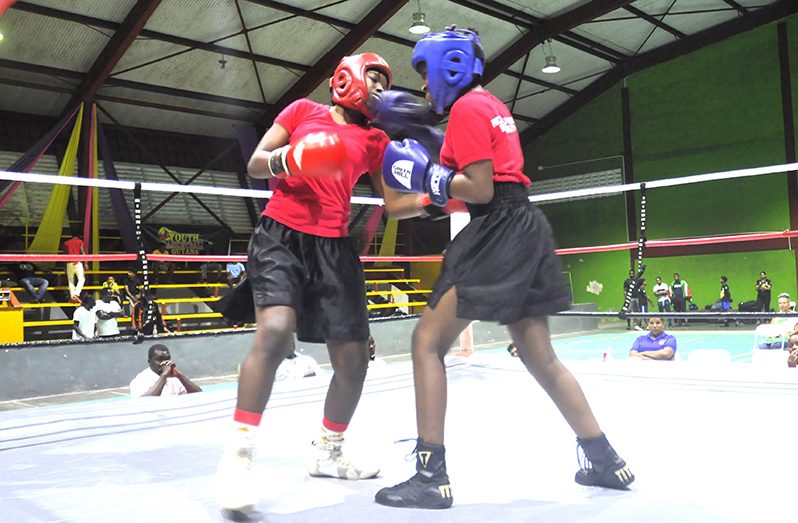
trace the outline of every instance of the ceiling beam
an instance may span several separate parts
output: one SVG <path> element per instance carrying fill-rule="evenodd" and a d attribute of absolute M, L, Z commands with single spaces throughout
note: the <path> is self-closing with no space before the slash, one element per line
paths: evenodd
<path fill-rule="evenodd" d="M 745 15 L 749 12 L 748 9 L 747 9 L 735 1 L 733 0 L 723 0 L 724 2 L 735 9 L 741 14 Z"/>
<path fill-rule="evenodd" d="M 156 10 L 162 0 L 138 0 L 129 12 L 118 29 L 101 52 L 76 90 L 72 99 L 66 105 L 66 109 L 72 108 L 81 101 L 92 101 L 116 65 L 139 34 L 150 17 Z"/>
<path fill-rule="evenodd" d="M 625 77 L 684 55 L 739 34 L 783 18 L 798 12 L 798 3 L 793 0 L 780 0 L 780 1 L 748 14 L 710 28 L 682 39 L 631 58 L 614 68 L 591 84 L 585 89 L 541 118 L 539 122 L 521 133 L 520 138 L 523 147 L 528 145 L 614 85 Z"/>
<path fill-rule="evenodd" d="M 462 6 L 505 21 L 514 25 L 523 27 L 532 30 L 547 20 L 532 15 L 528 13 L 500 3 L 493 0 L 451 0 Z M 622 52 L 590 39 L 572 31 L 567 31 L 552 37 L 552 39 L 596 57 L 614 63 L 622 61 L 626 56 Z"/>
<path fill-rule="evenodd" d="M 253 59 L 257 62 L 304 72 L 308 70 L 310 66 L 291 61 L 260 55 L 251 55 L 247 52 L 211 43 L 198 41 L 174 35 L 142 29 L 139 36 L 146 38 L 183 46 L 189 49 L 197 49 L 233 57 L 249 60 Z M 14 9 L 71 22 L 118 31 L 121 24 L 114 22 L 29 3 L 25 2 L 17 2 L 11 7 Z"/>
<path fill-rule="evenodd" d="M 625 6 L 624 9 L 658 28 L 666 31 L 680 39 L 684 38 L 686 35 L 680 31 L 663 22 L 659 19 L 633 6 Z"/>
<path fill-rule="evenodd" d="M 247 118 L 228 113 L 191 108 L 141 100 L 99 94 L 94 98 L 98 101 L 103 101 L 156 109 L 217 118 L 250 123 L 252 118 Z M 20 87 L 28 89 L 60 93 L 65 94 L 71 94 L 74 89 L 66 87 L 27 81 L 10 79 L 0 77 L 0 84 L 5 85 Z"/>
<path fill-rule="evenodd" d="M 262 112 L 264 107 L 262 103 L 249 100 L 239 99 L 167 87 L 120 79 L 111 77 L 106 82 L 106 86 L 119 87 L 196 100 L 234 106 L 249 109 L 258 113 Z M 85 73 L 46 66 L 24 63 L 0 58 L 0 68 L 24 71 L 56 77 L 68 78 L 83 81 L 85 77 Z"/>
<path fill-rule="evenodd" d="M 352 54 L 356 50 L 399 10 L 406 4 L 408 0 L 381 0 L 356 26 L 326 53 L 296 82 L 272 105 L 259 120 L 260 125 L 268 126 L 284 107 L 296 99 L 306 97 L 314 91 L 318 85 L 332 76 L 336 66 L 342 57 Z"/>
<path fill-rule="evenodd" d="M 546 40 L 595 18 L 631 3 L 632 0 L 593 0 L 551 19 L 543 21 L 540 25 L 529 31 L 513 43 L 492 60 L 486 64 L 483 78 L 484 82 L 488 83 L 515 63 L 536 46 Z"/>

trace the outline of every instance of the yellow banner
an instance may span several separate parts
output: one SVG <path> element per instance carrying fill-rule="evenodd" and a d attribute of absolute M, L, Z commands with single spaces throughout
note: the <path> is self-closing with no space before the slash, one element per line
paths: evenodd
<path fill-rule="evenodd" d="M 52 190 L 50 199 L 40 225 L 28 250 L 30 253 L 45 254 L 58 254 L 61 242 L 61 237 L 71 185 L 54 185 Z M 80 137 L 83 112 L 82 105 L 75 120 L 73 130 L 63 160 L 59 169 L 58 176 L 75 176 L 75 167 Z"/>

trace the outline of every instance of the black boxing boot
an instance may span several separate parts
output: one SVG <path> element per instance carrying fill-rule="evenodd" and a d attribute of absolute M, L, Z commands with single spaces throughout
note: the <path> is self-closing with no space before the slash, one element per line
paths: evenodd
<path fill-rule="evenodd" d="M 621 490 L 628 490 L 628 485 L 632 483 L 635 478 L 625 461 L 621 459 L 609 443 L 605 435 L 601 435 L 594 438 L 577 438 L 578 446 L 584 451 L 584 460 L 581 460 L 580 469 L 575 476 L 575 480 L 578 484 L 588 486 L 598 486 Z"/>
<path fill-rule="evenodd" d="M 453 499 L 445 462 L 445 449 L 443 445 L 434 445 L 426 444 L 419 438 L 415 449 L 416 457 L 416 474 L 408 480 L 394 486 L 381 489 L 375 496 L 375 501 L 382 505 L 405 508 L 442 509 L 451 507 Z"/>

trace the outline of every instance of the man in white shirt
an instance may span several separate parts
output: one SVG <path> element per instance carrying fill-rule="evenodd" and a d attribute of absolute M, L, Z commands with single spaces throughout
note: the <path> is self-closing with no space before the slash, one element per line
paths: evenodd
<path fill-rule="evenodd" d="M 320 375 L 324 372 L 315 360 L 310 356 L 299 354 L 292 350 L 281 363 L 277 370 L 275 380 L 278 381 L 311 377 Z"/>
<path fill-rule="evenodd" d="M 161 344 L 155 344 L 148 349 L 148 367 L 138 374 L 130 383 L 130 391 L 131 397 L 136 398 L 144 396 L 170 396 L 190 393 L 201 392 L 201 388 L 195 384 L 187 377 L 177 370 L 176 365 L 171 359 L 170 353 L 167 347 Z"/>
<path fill-rule="evenodd" d="M 653 288 L 653 291 L 657 298 L 659 312 L 671 312 L 671 290 L 668 284 L 663 282 L 660 276 L 656 276 L 656 283 Z M 668 317 L 667 322 L 669 328 L 672 327 L 672 321 Z"/>
<path fill-rule="evenodd" d="M 88 340 L 95 337 L 95 330 L 97 322 L 97 316 L 94 310 L 95 300 L 91 293 L 85 292 L 80 295 L 81 305 L 77 307 L 73 315 L 73 329 L 72 340 Z"/>
<path fill-rule="evenodd" d="M 118 327 L 117 318 L 122 316 L 123 312 L 120 303 L 114 299 L 113 291 L 109 288 L 104 288 L 101 292 L 101 301 L 98 301 L 94 307 L 94 311 L 97 316 L 97 336 L 101 337 L 118 336 L 120 332 Z"/>

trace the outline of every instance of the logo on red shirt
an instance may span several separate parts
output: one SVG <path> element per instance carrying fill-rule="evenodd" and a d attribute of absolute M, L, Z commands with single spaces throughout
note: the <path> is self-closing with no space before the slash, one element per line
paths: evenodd
<path fill-rule="evenodd" d="M 504 117 L 500 116 L 496 116 L 490 120 L 493 128 L 499 127 L 500 130 L 506 134 L 511 134 L 517 132 L 516 126 L 514 120 L 511 116 Z"/>

